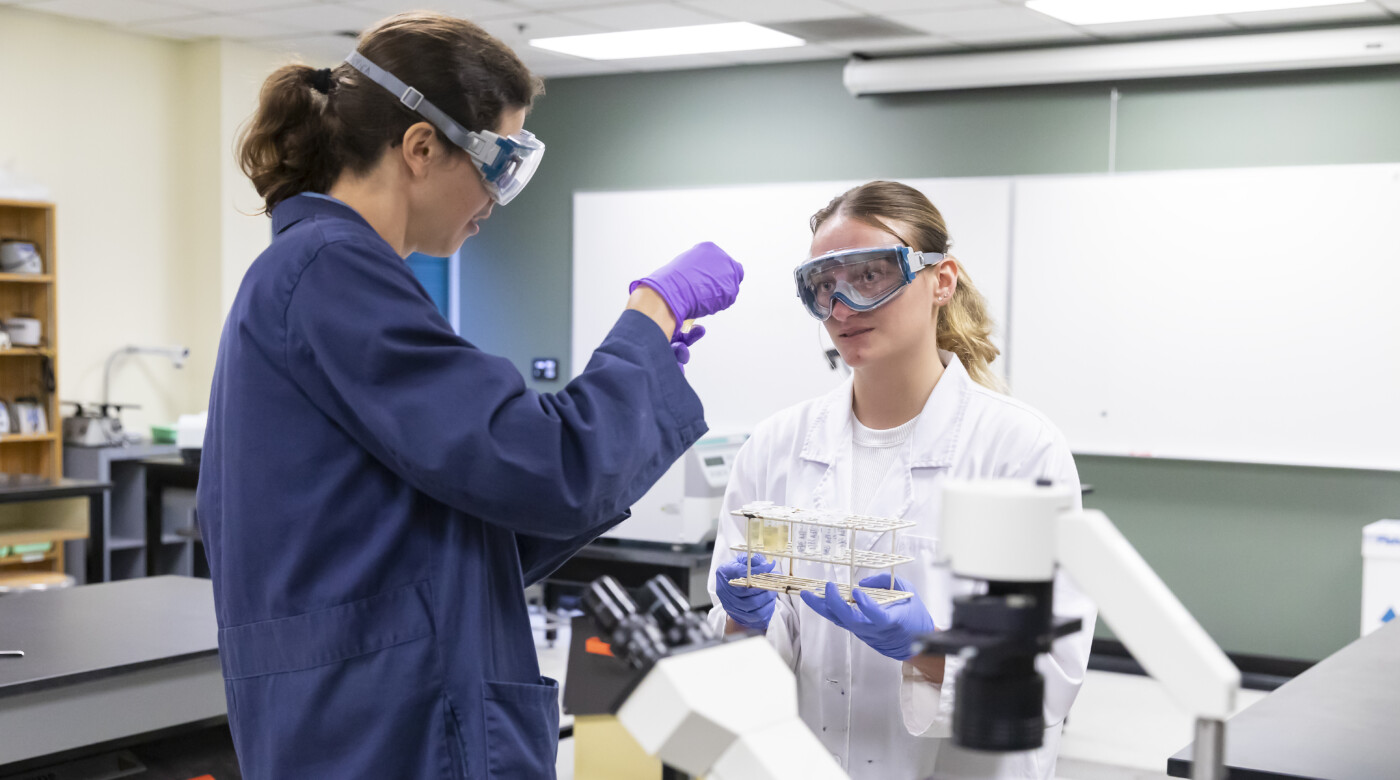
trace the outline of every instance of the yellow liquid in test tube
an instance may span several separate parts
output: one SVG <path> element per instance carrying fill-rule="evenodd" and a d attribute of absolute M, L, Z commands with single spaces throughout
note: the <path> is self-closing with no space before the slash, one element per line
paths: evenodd
<path fill-rule="evenodd" d="M 762 529 L 762 545 L 765 550 L 781 552 L 786 550 L 789 544 L 790 524 L 785 522 L 770 520 L 765 520 Z"/>

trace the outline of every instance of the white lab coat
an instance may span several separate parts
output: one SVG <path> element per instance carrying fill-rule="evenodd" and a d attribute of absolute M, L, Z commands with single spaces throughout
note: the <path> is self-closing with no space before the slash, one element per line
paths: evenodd
<path fill-rule="evenodd" d="M 951 739 L 952 707 L 959 661 L 950 657 L 943 686 L 931 682 L 911 666 L 885 657 L 851 634 L 814 613 L 798 598 L 779 596 L 767 637 L 796 673 L 800 715 L 824 745 L 856 780 L 917 780 L 921 778 L 1053 778 L 1061 727 L 1085 674 L 1096 614 L 1095 606 L 1061 572 L 1055 584 L 1055 613 L 1083 617 L 1083 631 L 1055 642 L 1052 654 L 1038 658 L 1038 669 L 1045 679 L 1046 742 L 1040 750 L 1005 754 L 980 753 L 959 748 Z M 951 625 L 953 596 L 973 591 L 973 583 L 953 578 L 946 567 L 939 566 L 941 491 L 947 479 L 986 477 L 1050 478 L 1078 484 L 1077 470 L 1062 434 L 1045 418 L 1021 402 L 976 385 L 952 353 L 940 352 L 946 368 L 905 445 L 865 513 L 914 520 L 919 525 L 897 534 L 897 552 L 915 559 L 895 572 L 911 583 L 940 629 Z M 715 568 L 736 556 L 729 548 L 744 541 L 743 524 L 729 512 L 755 500 L 805 508 L 849 510 L 852 456 L 851 380 L 828 394 L 788 409 L 762 422 L 735 458 L 723 506 L 709 581 L 713 599 Z M 849 568 L 806 561 L 792 561 L 794 575 L 847 582 Z M 855 541 L 860 548 L 890 551 L 889 536 L 862 532 Z M 721 630 L 727 618 L 717 599 L 708 619 Z M 735 692 L 736 706 L 763 706 Z M 875 572 L 858 568 L 856 580 Z"/>

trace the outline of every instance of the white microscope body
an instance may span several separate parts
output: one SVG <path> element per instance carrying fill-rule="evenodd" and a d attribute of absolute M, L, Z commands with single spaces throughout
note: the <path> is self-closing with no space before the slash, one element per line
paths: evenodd
<path fill-rule="evenodd" d="M 1197 716 L 1193 778 L 1223 778 L 1223 722 L 1234 711 L 1241 674 L 1102 511 L 1072 509 L 1078 486 L 1015 480 L 954 481 L 945 487 L 942 516 L 945 557 L 956 576 L 1002 583 L 1043 583 L 1053 581 L 1057 565 L 1064 568 L 1083 592 L 1097 604 L 1099 613 L 1150 676 L 1160 681 L 1183 708 Z"/>

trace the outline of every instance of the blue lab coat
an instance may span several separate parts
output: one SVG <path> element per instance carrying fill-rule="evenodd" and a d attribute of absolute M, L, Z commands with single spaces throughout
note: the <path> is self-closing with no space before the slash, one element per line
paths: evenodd
<path fill-rule="evenodd" d="M 558 733 L 557 682 L 541 677 L 522 591 L 623 518 L 628 507 L 706 430 L 700 402 L 683 377 L 661 329 L 641 313 L 625 311 L 581 375 L 556 395 L 533 393 L 510 361 L 484 353 L 455 334 L 401 258 L 355 211 L 338 202 L 299 195 L 275 207 L 273 243 L 249 269 L 224 327 L 213 385 L 198 491 L 198 515 L 213 580 L 230 723 L 244 777 L 345 780 L 356 778 L 553 778 Z"/>

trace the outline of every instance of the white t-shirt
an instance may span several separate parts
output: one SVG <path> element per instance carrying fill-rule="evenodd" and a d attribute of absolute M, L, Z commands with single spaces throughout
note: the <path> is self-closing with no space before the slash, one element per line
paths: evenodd
<path fill-rule="evenodd" d="M 852 415 L 853 431 L 853 456 L 851 482 L 852 510 L 859 514 L 867 513 L 871 502 L 901 451 L 907 443 L 918 420 L 917 416 L 909 421 L 892 429 L 878 430 L 868 428 Z"/>

